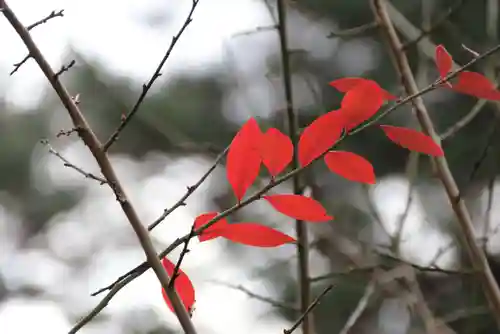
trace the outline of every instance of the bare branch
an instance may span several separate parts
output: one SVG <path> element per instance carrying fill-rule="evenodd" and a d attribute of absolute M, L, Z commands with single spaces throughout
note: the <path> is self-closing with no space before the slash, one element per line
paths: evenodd
<path fill-rule="evenodd" d="M 62 74 L 65 72 L 69 71 L 76 63 L 76 61 L 75 60 L 71 60 L 71 62 L 67 65 L 63 65 L 59 71 L 55 73 L 56 78 L 57 78 Z"/>
<path fill-rule="evenodd" d="M 192 5 L 189 13 L 185 21 L 176 35 L 172 37 L 172 41 L 165 54 L 158 65 L 155 71 L 147 83 L 142 85 L 142 91 L 138 99 L 135 104 L 132 108 L 130 112 L 123 117 L 120 124 L 104 145 L 103 149 L 106 153 L 109 149 L 118 138 L 120 134 L 124 129 L 130 122 L 139 109 L 146 97 L 146 96 L 156 80 L 161 76 L 161 70 L 171 54 L 176 44 L 185 30 L 192 21 L 192 16 L 200 0 L 192 0 Z"/>
<path fill-rule="evenodd" d="M 63 17 L 64 15 L 64 10 L 59 10 L 58 12 L 54 11 L 52 11 L 49 15 L 42 19 L 26 27 L 27 30 L 29 31 L 38 26 L 39 25 L 43 24 L 54 18 L 59 17 Z"/>
<path fill-rule="evenodd" d="M 86 178 L 92 179 L 98 181 L 101 185 L 109 183 L 103 178 L 95 175 L 91 173 L 85 171 L 81 168 L 73 164 L 52 147 L 48 141 L 49 140 L 41 140 L 41 143 L 48 147 L 49 152 L 57 157 L 61 160 L 63 161 L 65 167 L 68 167 L 75 170 Z"/>
<path fill-rule="evenodd" d="M 454 15 L 458 13 L 458 12 L 462 7 L 465 4 L 466 0 L 457 0 L 456 3 L 449 7 L 447 11 L 433 24 L 430 28 L 421 30 L 421 34 L 416 38 L 402 45 L 403 50 L 407 50 L 411 46 L 418 43 L 420 41 L 425 37 L 432 33 L 439 28 Z"/>
<path fill-rule="evenodd" d="M 283 330 L 284 334 L 290 334 L 298 328 L 312 310 L 321 302 L 322 298 L 326 296 L 332 289 L 335 286 L 332 284 L 323 290 L 321 294 L 317 296 L 315 300 L 309 305 L 305 311 L 293 325 L 290 329 L 287 329 Z"/>
<path fill-rule="evenodd" d="M 9 75 L 11 76 L 17 72 L 23 64 L 27 62 L 31 57 L 30 53 L 29 55 L 28 53 L 20 62 L 13 64 L 14 68 L 10 73 Z"/>
<path fill-rule="evenodd" d="M 35 60 L 67 110 L 72 120 L 75 127 L 79 129 L 78 133 L 80 137 L 89 149 L 94 157 L 108 183 L 112 189 L 123 211 L 127 217 L 137 236 L 149 263 L 153 269 L 158 279 L 166 291 L 181 325 L 187 334 L 197 334 L 190 317 L 175 290 L 169 291 L 168 286 L 169 278 L 159 259 L 146 229 L 142 223 L 135 209 L 132 205 L 127 196 L 124 189 L 119 181 L 111 164 L 99 140 L 93 132 L 79 108 L 67 90 L 61 83 L 51 67 L 34 42 L 30 34 L 4 0 L 0 4 L 3 8 L 2 13 L 15 30 L 26 46 L 30 54 Z"/>
<path fill-rule="evenodd" d="M 230 283 L 224 282 L 217 280 L 209 280 L 209 282 L 226 287 L 231 289 L 240 291 L 244 293 L 251 298 L 255 299 L 268 304 L 274 307 L 279 308 L 286 310 L 298 312 L 299 310 L 292 306 L 288 304 L 272 299 L 268 297 L 259 295 L 255 293 L 241 285 L 235 285 Z"/>
<path fill-rule="evenodd" d="M 229 147 L 228 147 L 221 153 L 220 153 L 213 164 L 201 178 L 193 185 L 188 187 L 186 192 L 173 206 L 169 208 L 164 210 L 163 214 L 151 224 L 148 227 L 149 232 L 164 220 L 164 219 L 178 208 L 186 205 L 186 201 L 201 185 L 215 169 L 219 163 L 220 163 L 227 153 Z"/>
<path fill-rule="evenodd" d="M 294 148 L 294 157 L 292 161 L 292 168 L 297 169 L 300 165 L 298 159 L 298 119 L 294 110 L 292 87 L 292 75 L 290 67 L 288 39 L 287 34 L 287 17 L 285 0 L 277 0 L 278 24 L 278 29 L 280 44 L 280 49 L 283 72 L 283 82 L 286 107 L 286 111 L 289 135 Z M 312 315 L 310 317 L 307 311 L 310 303 L 311 295 L 311 290 L 309 278 L 309 259 L 308 232 L 307 227 L 303 221 L 296 220 L 297 247 L 300 309 L 303 314 L 302 325 L 302 334 L 314 334 Z M 299 195 L 303 193 L 301 182 L 298 174 L 292 178 L 294 194 Z"/>
<path fill-rule="evenodd" d="M 195 225 L 193 222 L 190 232 L 189 236 L 185 242 L 184 241 L 184 246 L 182 250 L 178 260 L 174 268 L 169 284 L 169 289 L 173 289 L 174 287 L 175 281 L 179 273 L 180 268 L 184 259 L 184 258 L 189 251 L 188 247 L 190 241 L 193 236 L 195 229 Z"/>
<path fill-rule="evenodd" d="M 474 235 L 474 230 L 470 215 L 463 201 L 460 197 L 456 183 L 450 171 L 445 157 L 437 157 L 432 160 L 437 169 L 438 175 L 445 189 L 460 226 L 462 232 L 462 236 L 466 245 L 471 261 L 478 269 L 481 275 L 483 288 L 495 318 L 500 328 L 500 291 L 490 268 L 486 257 L 482 250 L 477 244 Z M 402 81 L 408 95 L 412 95 L 419 92 L 405 54 L 401 50 L 401 43 L 387 12 L 385 0 L 372 0 L 371 3 L 374 14 L 377 20 L 381 25 L 387 39 L 397 70 L 401 75 Z M 418 120 L 425 133 L 431 136 L 439 146 L 440 140 L 435 131 L 432 121 L 429 116 L 422 99 L 418 98 L 414 100 L 414 106 Z"/>
<path fill-rule="evenodd" d="M 414 182 L 418 173 L 418 165 L 420 153 L 416 152 L 411 152 L 408 158 L 406 169 L 406 176 L 409 183 L 405 206 L 403 212 L 399 216 L 396 225 L 397 229 L 393 239 L 392 246 L 393 251 L 397 254 L 399 254 L 402 238 L 404 227 L 407 220 L 408 216 L 413 200 L 414 186 Z"/>
<path fill-rule="evenodd" d="M 333 38 L 349 38 L 356 37 L 361 35 L 372 31 L 378 28 L 378 24 L 375 22 L 370 22 L 360 26 L 352 28 L 334 32 L 330 32 L 330 34 L 326 36 L 330 39 Z"/>

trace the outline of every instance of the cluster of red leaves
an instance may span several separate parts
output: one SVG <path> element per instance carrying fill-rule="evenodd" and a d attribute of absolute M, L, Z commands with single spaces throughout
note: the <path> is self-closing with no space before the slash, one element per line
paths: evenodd
<path fill-rule="evenodd" d="M 444 83 L 447 87 L 459 93 L 470 95 L 479 98 L 489 100 L 500 101 L 500 92 L 495 87 L 493 83 L 480 73 L 468 71 L 461 71 L 457 76 L 456 83 L 453 84 L 448 82 Z M 444 79 L 451 72 L 452 68 L 453 60 L 451 56 L 447 51 L 443 45 L 438 45 L 435 51 L 436 63 L 441 79 Z"/>
<path fill-rule="evenodd" d="M 373 117 L 386 102 L 398 99 L 382 88 L 374 81 L 361 78 L 344 78 L 330 82 L 331 86 L 344 94 L 340 109 L 331 111 L 319 117 L 303 130 L 297 144 L 297 157 L 300 167 L 304 168 L 317 159 L 322 157 L 329 170 L 350 181 L 372 184 L 376 181 L 374 169 L 369 161 L 355 153 L 331 150 L 344 133 L 348 132 Z M 293 159 L 294 148 L 290 138 L 274 127 L 263 133 L 255 119 L 250 118 L 241 128 L 232 141 L 227 157 L 227 178 L 238 202 L 242 200 L 248 190 L 254 183 L 260 172 L 261 165 L 264 165 L 273 179 L 285 170 Z M 275 247 L 290 243 L 295 243 L 295 239 L 277 230 L 255 222 L 229 223 L 225 217 L 213 222 L 220 213 L 210 212 L 198 216 L 194 223 L 197 230 L 210 223 L 198 236 L 200 243 L 221 237 L 236 243 L 257 247 Z M 280 194 L 261 197 L 277 211 L 291 218 L 308 222 L 325 222 L 333 219 L 319 202 L 307 196 L 291 194 Z M 387 125 L 378 125 L 386 137 L 394 143 L 409 150 L 432 156 L 444 156 L 443 150 L 430 136 L 412 129 Z M 489 100 L 500 100 L 500 93 L 488 79 L 479 73 L 463 71 L 458 74 L 457 82 L 453 84 L 445 81 L 444 86 L 458 92 Z M 194 299 L 194 289 L 192 283 L 184 272 L 180 271 L 175 283 L 175 288 L 188 311 L 192 310 Z M 440 44 L 436 49 L 436 62 L 440 76 L 443 80 L 451 72 L 453 60 L 444 47 Z M 163 264 L 170 276 L 175 266 L 165 258 Z M 172 308 L 164 290 L 163 295 L 169 307 Z"/>

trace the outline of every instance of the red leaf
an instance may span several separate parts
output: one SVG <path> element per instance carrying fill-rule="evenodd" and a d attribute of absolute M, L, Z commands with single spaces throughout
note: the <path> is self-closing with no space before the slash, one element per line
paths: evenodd
<path fill-rule="evenodd" d="M 347 77 L 349 78 L 344 78 L 333 81 L 329 83 L 332 87 L 336 88 L 339 91 L 345 93 L 352 89 L 360 83 L 367 82 L 372 82 L 376 84 L 378 88 L 382 91 L 382 94 L 385 100 L 394 100 L 398 98 L 387 91 L 381 88 L 375 81 L 367 79 L 361 78 Z"/>
<path fill-rule="evenodd" d="M 269 202 L 273 207 L 275 209 L 283 214 L 296 219 L 301 220 L 315 222 L 322 222 L 331 220 L 333 217 L 328 215 L 326 209 L 317 201 L 309 197 L 291 194 L 281 194 L 279 195 L 274 195 L 264 196 L 263 198 Z"/>
<path fill-rule="evenodd" d="M 271 128 L 266 133 L 261 136 L 260 146 L 259 148 L 262 160 L 272 176 L 275 176 L 285 169 L 286 167 L 291 161 L 293 157 L 293 145 L 289 137 L 285 135 L 277 129 Z"/>
<path fill-rule="evenodd" d="M 326 164 L 331 171 L 347 179 L 352 181 L 371 184 L 375 184 L 375 176 L 373 167 L 369 161 L 358 155 L 350 152 L 340 151 L 330 151 L 324 158 Z"/>
<path fill-rule="evenodd" d="M 384 103 L 384 97 L 382 91 L 376 82 L 370 81 L 365 81 L 358 84 L 352 89 L 347 92 L 344 96 L 341 103 L 341 111 L 346 122 L 345 125 L 347 131 L 367 120 L 377 112 Z"/>
<path fill-rule="evenodd" d="M 263 225 L 255 223 L 249 223 L 245 222 L 245 223 L 230 224 L 225 227 L 221 236 L 234 242 L 251 246 L 260 247 L 276 247 L 287 243 L 291 243 L 296 241 L 295 239 L 279 231 Z"/>
<path fill-rule="evenodd" d="M 258 147 L 262 133 L 255 119 L 250 118 L 242 127 L 236 135 L 231 143 L 227 157 L 227 178 L 232 187 L 236 198 L 240 201 L 248 189 L 253 184 L 259 173 L 261 159 Z"/>
<path fill-rule="evenodd" d="M 179 268 L 177 277 L 174 282 L 174 289 L 176 290 L 179 297 L 183 303 L 188 313 L 191 313 L 193 306 L 195 302 L 195 291 L 191 281 L 187 275 Z M 167 273 L 171 279 L 175 268 L 175 264 L 174 264 L 165 257 L 162 261 L 163 266 L 167 272 Z M 174 312 L 173 308 L 169 299 L 164 289 L 162 287 L 162 294 L 165 301 L 170 310 Z"/>
<path fill-rule="evenodd" d="M 452 65 L 453 61 L 451 56 L 447 51 L 443 45 L 438 45 L 435 50 L 435 53 L 436 63 L 441 79 L 444 79 L 452 69 Z M 449 86 L 451 86 L 450 82 L 445 83 Z"/>
<path fill-rule="evenodd" d="M 489 81 L 486 77 L 479 73 L 467 71 L 462 71 L 464 72 L 459 73 L 457 83 L 452 85 L 452 89 L 458 92 L 474 96 L 478 98 L 490 100 L 500 100 L 500 92 L 496 90 L 492 82 Z"/>
<path fill-rule="evenodd" d="M 330 149 L 341 136 L 343 125 L 341 113 L 337 111 L 331 111 L 319 117 L 306 127 L 300 137 L 298 145 L 298 155 L 301 166 L 307 166 L 314 160 Z"/>
<path fill-rule="evenodd" d="M 224 226 L 229 224 L 225 218 L 223 218 L 216 222 L 209 227 L 204 230 L 198 237 L 200 242 L 202 242 L 216 238 L 220 236 L 221 230 Z M 219 214 L 216 212 L 211 212 L 199 215 L 195 220 L 194 224 L 196 230 L 208 223 L 211 220 L 215 218 Z"/>
<path fill-rule="evenodd" d="M 444 153 L 441 147 L 436 144 L 432 138 L 420 132 L 411 129 L 386 125 L 382 125 L 380 126 L 390 140 L 399 145 L 410 150 L 433 156 L 443 156 Z"/>

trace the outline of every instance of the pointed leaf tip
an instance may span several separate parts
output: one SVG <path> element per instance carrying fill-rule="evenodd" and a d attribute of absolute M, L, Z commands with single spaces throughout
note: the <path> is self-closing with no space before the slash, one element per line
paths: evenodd
<path fill-rule="evenodd" d="M 326 209 L 317 201 L 309 197 L 292 194 L 281 194 L 277 195 L 270 195 L 262 197 L 272 205 L 274 209 L 283 214 L 298 220 L 313 222 L 325 222 L 333 219 L 333 217 L 328 215 Z"/>
<path fill-rule="evenodd" d="M 386 136 L 392 141 L 398 145 L 407 149 L 413 151 L 425 154 L 432 156 L 443 156 L 444 153 L 441 147 L 437 144 L 434 141 L 431 137 L 424 134 L 415 130 L 407 128 L 384 125 L 380 125 Z"/>
<path fill-rule="evenodd" d="M 441 79 L 444 79 L 452 69 L 453 60 L 451 56 L 447 51 L 443 45 L 438 45 L 435 50 L 436 65 Z M 448 81 L 447 85 L 451 87 L 451 85 Z"/>
<path fill-rule="evenodd" d="M 494 85 L 490 80 L 480 73 L 467 71 L 464 71 L 460 73 L 459 72 L 457 81 L 453 86 L 452 84 L 452 89 L 457 92 L 473 96 L 482 99 L 500 101 L 500 92 L 496 89 Z"/>
<path fill-rule="evenodd" d="M 244 222 L 242 223 L 230 224 L 225 227 L 222 236 L 227 239 L 236 243 L 257 247 L 277 247 L 288 243 L 292 243 L 296 241 L 295 239 L 277 230 L 257 223 L 252 223 Z"/>
<path fill-rule="evenodd" d="M 375 175 L 373 167 L 369 161 L 362 157 L 351 152 L 339 151 L 332 151 L 327 153 L 324 159 L 327 166 L 331 171 L 351 181 L 352 181 L 370 184 L 375 184 Z"/>
<path fill-rule="evenodd" d="M 259 150 L 260 137 L 262 133 L 255 119 L 250 118 L 241 128 L 234 138 L 230 146 L 227 156 L 227 177 L 229 182 L 238 201 L 242 199 L 249 187 L 253 184 L 259 173 L 261 162 L 261 158 Z"/>

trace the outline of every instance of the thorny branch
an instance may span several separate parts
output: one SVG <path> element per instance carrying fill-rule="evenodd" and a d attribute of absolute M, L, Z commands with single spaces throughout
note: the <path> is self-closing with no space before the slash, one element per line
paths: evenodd
<path fill-rule="evenodd" d="M 26 28 L 20 21 L 4 0 L 0 1 L 1 12 L 22 40 L 27 48 L 30 55 L 35 60 L 68 112 L 75 127 L 79 129 L 78 134 L 82 140 L 91 152 L 99 166 L 103 175 L 113 191 L 124 213 L 137 236 L 149 263 L 153 269 L 162 286 L 166 291 L 178 319 L 186 334 L 196 334 L 196 331 L 188 313 L 175 290 L 168 290 L 169 278 L 159 259 L 146 229 L 142 223 L 135 209 L 129 200 L 124 189 L 118 179 L 106 153 L 103 149 L 102 144 L 93 132 L 79 108 L 67 90 L 62 84 L 45 58 L 33 40 L 29 32 Z"/>
<path fill-rule="evenodd" d="M 189 13 L 186 19 L 176 35 L 172 37 L 172 41 L 165 54 L 158 65 L 155 71 L 147 83 L 143 84 L 141 94 L 129 113 L 125 115 L 120 124 L 114 132 L 103 146 L 104 152 L 107 152 L 109 149 L 118 138 L 121 133 L 130 122 L 139 109 L 146 97 L 146 96 L 156 80 L 161 76 L 161 71 L 164 65 L 170 56 L 176 44 L 188 26 L 192 21 L 192 17 L 197 6 L 200 0 L 192 0 L 192 5 Z"/>
<path fill-rule="evenodd" d="M 471 262 L 476 266 L 481 275 L 483 288 L 494 317 L 500 328 L 500 290 L 491 271 L 485 254 L 475 241 L 474 230 L 469 212 L 460 196 L 456 183 L 450 171 L 445 157 L 437 157 L 431 160 L 435 164 L 438 175 L 445 189 L 460 226 L 463 238 L 469 254 Z M 372 0 L 371 3 L 373 12 L 377 20 L 381 25 L 387 39 L 390 50 L 397 70 L 408 95 L 412 95 L 418 92 L 418 88 L 416 84 L 406 56 L 401 47 L 401 43 L 388 14 L 386 8 L 386 0 Z M 415 113 L 419 122 L 425 133 L 430 136 L 439 144 L 440 140 L 435 132 L 434 127 L 422 99 L 418 98 L 413 101 Z"/>
<path fill-rule="evenodd" d="M 361 316 L 366 308 L 371 297 L 375 291 L 375 281 L 371 280 L 367 286 L 366 285 L 365 291 L 362 297 L 359 301 L 356 307 L 349 317 L 346 323 L 340 332 L 340 334 L 348 334 L 352 328 Z"/>

